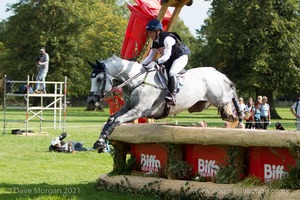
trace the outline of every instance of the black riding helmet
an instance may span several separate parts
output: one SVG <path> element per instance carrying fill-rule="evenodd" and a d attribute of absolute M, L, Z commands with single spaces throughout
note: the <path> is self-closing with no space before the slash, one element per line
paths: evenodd
<path fill-rule="evenodd" d="M 148 31 L 161 30 L 162 32 L 163 28 L 162 23 L 157 19 L 152 19 L 154 20 L 149 21 L 146 27 L 146 30 Z"/>

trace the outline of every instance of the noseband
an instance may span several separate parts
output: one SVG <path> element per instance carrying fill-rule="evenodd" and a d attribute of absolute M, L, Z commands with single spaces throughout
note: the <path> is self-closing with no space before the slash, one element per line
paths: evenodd
<path fill-rule="evenodd" d="M 107 74 L 106 71 L 104 71 L 94 70 L 91 75 L 91 78 L 95 78 L 99 73 L 103 73 L 104 75 L 103 79 L 100 81 L 103 81 L 102 87 L 100 91 L 95 92 L 91 95 L 98 97 L 98 98 L 102 97 L 101 98 L 100 100 L 105 97 L 106 93 L 105 89 L 106 87 Z M 99 80 L 96 81 L 99 82 Z"/>

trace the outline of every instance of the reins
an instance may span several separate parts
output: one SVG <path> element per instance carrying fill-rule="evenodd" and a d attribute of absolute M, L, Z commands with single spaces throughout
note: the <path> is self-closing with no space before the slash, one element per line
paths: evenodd
<path fill-rule="evenodd" d="M 145 69 L 145 70 L 138 73 L 132 77 L 122 83 L 116 87 L 115 87 L 109 92 L 112 93 L 120 89 L 125 86 L 133 80 L 137 78 L 146 72 L 148 73 L 149 72 L 156 71 L 154 70 L 149 70 L 149 71 Z M 106 96 L 106 95 L 107 94 L 103 95 Z"/>
<path fill-rule="evenodd" d="M 125 86 L 130 82 L 146 72 L 149 72 L 146 70 L 144 71 L 142 71 L 135 75 L 129 79 L 125 81 L 113 89 L 112 92 L 113 92 Z"/>

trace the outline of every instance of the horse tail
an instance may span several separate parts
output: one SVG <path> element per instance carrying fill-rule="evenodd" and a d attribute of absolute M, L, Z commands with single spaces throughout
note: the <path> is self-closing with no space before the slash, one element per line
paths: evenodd
<path fill-rule="evenodd" d="M 236 114 L 239 119 L 243 118 L 242 117 L 242 111 L 241 111 L 239 106 L 238 105 L 237 101 L 238 97 L 236 90 L 235 84 L 233 82 L 231 85 L 232 98 L 232 102 L 236 111 Z"/>
<path fill-rule="evenodd" d="M 238 94 L 237 96 L 236 88 L 234 83 L 233 82 L 230 86 L 230 90 L 231 92 L 232 98 L 238 99 Z"/>
<path fill-rule="evenodd" d="M 227 121 L 234 122 L 236 121 L 236 117 L 233 113 L 232 114 L 234 107 L 237 112 L 238 113 L 239 113 L 239 109 L 235 100 L 239 97 L 237 97 L 236 87 L 234 83 L 225 75 L 224 81 L 227 89 L 227 94 L 225 99 L 227 99 L 222 103 L 224 104 L 220 106 L 218 110 L 221 115 L 222 119 Z"/>
<path fill-rule="evenodd" d="M 231 98 L 230 98 L 233 104 L 235 109 L 236 109 L 237 113 L 240 113 L 240 111 L 239 107 L 237 103 L 238 96 L 236 91 L 236 87 L 234 83 L 228 79 L 230 81 L 229 86 L 230 90 L 229 95 L 230 93 Z"/>
<path fill-rule="evenodd" d="M 226 103 L 229 103 L 233 98 L 237 99 L 238 98 L 236 90 L 236 85 L 226 76 L 225 75 L 226 79 L 225 77 L 224 82 L 225 82 L 227 86 L 229 91 L 228 93 L 229 97 L 228 98 L 228 102 Z"/>

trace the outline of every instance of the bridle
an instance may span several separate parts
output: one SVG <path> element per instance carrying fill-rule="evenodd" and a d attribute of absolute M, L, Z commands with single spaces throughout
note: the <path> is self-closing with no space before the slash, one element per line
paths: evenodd
<path fill-rule="evenodd" d="M 91 91 L 87 100 L 88 103 L 90 104 L 95 103 L 95 104 L 100 102 L 103 97 L 106 96 L 106 92 L 105 90 L 106 86 L 106 82 L 107 78 L 106 68 L 105 64 L 100 62 L 96 60 L 96 64 L 92 63 L 89 61 L 87 61 L 89 64 L 93 69 L 93 70 L 90 77 L 92 78 L 96 78 L 97 77 L 99 73 L 103 73 L 104 76 L 102 80 L 101 81 L 103 81 L 103 83 L 102 87 L 100 91 L 93 92 Z M 98 82 L 100 79 L 95 80 Z"/>
<path fill-rule="evenodd" d="M 101 90 L 100 90 L 96 92 L 90 92 L 90 94 L 88 98 L 88 102 L 100 102 L 102 99 L 107 97 L 107 94 L 105 90 L 106 88 L 106 84 L 107 78 L 112 82 L 108 75 L 106 71 L 106 67 L 104 63 L 96 60 L 96 64 L 94 64 L 88 61 L 88 62 L 93 69 L 93 71 L 91 75 L 91 78 L 96 78 L 99 73 L 103 73 L 104 75 L 103 79 L 100 80 L 103 81 L 103 82 Z M 108 93 L 112 94 L 120 89 L 125 86 L 133 80 L 145 73 L 150 71 L 149 71 L 145 69 L 143 70 L 127 80 L 122 83 L 116 87 L 113 87 L 111 91 Z M 151 70 L 151 71 L 155 71 L 156 70 Z"/>
<path fill-rule="evenodd" d="M 91 78 L 96 78 L 99 73 L 103 73 L 103 77 L 104 76 L 102 79 L 98 78 L 97 79 L 96 81 L 98 82 L 102 81 L 103 83 L 102 82 L 102 86 L 101 90 L 94 92 L 90 92 L 90 95 L 98 96 L 99 98 L 101 95 L 101 99 L 100 100 L 106 96 L 106 92 L 105 90 L 106 86 L 107 74 L 105 70 L 94 70 L 91 75 Z"/>

